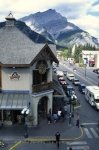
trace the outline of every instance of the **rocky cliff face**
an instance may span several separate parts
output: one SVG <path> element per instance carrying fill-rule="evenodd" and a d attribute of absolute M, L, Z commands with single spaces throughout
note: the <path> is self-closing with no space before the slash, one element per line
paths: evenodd
<path fill-rule="evenodd" d="M 72 23 L 68 22 L 67 19 L 60 14 L 54 10 L 52 9 L 50 9 L 44 12 L 38 12 L 22 18 L 20 20 L 26 23 L 31 29 L 47 38 L 48 40 L 53 42 L 61 46 L 70 46 L 75 44 L 77 45 L 81 44 L 83 45 L 88 43 L 93 46 L 95 45 L 95 46 L 99 47 L 98 39 L 94 37 L 93 37 L 88 33 L 84 31 Z"/>

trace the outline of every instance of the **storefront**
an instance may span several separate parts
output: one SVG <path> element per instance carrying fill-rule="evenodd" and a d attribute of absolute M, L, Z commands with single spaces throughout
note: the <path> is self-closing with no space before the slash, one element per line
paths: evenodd
<path fill-rule="evenodd" d="M 24 117 L 21 113 L 22 109 L 29 106 L 30 98 L 29 94 L 8 94 L 2 93 L 4 94 L 0 94 L 0 122 L 4 123 L 2 124 L 11 125 L 16 123 L 20 124 L 24 123 Z"/>

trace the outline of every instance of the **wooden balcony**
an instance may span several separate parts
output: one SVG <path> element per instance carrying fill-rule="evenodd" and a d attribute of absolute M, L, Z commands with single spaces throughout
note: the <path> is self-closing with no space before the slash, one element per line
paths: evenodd
<path fill-rule="evenodd" d="M 51 90 L 52 88 L 52 84 L 54 83 L 50 82 L 46 82 L 48 83 L 43 83 L 35 85 L 32 86 L 32 92 L 34 93 L 35 92 L 39 92 L 47 90 Z"/>

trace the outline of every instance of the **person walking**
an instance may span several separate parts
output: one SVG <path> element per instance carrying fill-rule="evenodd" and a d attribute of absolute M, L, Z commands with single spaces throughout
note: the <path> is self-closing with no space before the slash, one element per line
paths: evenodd
<path fill-rule="evenodd" d="M 71 146 L 69 149 L 70 150 L 72 150 Z"/>
<path fill-rule="evenodd" d="M 80 124 L 79 118 L 79 114 L 77 114 L 76 126 L 79 128 L 79 122 Z"/>
<path fill-rule="evenodd" d="M 58 132 L 55 134 L 57 147 L 59 148 L 60 138 L 60 133 Z"/>
<path fill-rule="evenodd" d="M 47 119 L 49 125 L 51 122 L 51 115 L 50 112 L 47 116 Z"/>
<path fill-rule="evenodd" d="M 61 112 L 63 111 L 59 110 L 58 111 L 57 113 L 58 117 L 59 121 L 61 118 Z"/>

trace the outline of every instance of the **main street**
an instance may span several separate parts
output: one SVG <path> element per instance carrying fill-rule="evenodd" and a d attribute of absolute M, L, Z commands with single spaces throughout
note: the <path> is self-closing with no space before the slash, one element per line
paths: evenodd
<path fill-rule="evenodd" d="M 74 73 L 77 78 L 81 80 L 79 81 L 81 81 L 87 85 L 98 85 L 99 79 L 98 80 L 98 75 L 97 74 L 93 72 L 93 68 L 85 67 L 87 68 L 83 67 L 78 67 L 78 65 L 71 65 L 68 63 L 64 63 L 66 64 L 61 64 L 60 63 L 59 68 L 56 69 L 63 70 L 67 70 L 69 72 Z M 73 71 L 73 68 L 76 68 L 77 70 L 78 71 Z"/>
<path fill-rule="evenodd" d="M 84 94 L 81 94 L 78 89 L 78 87 L 73 85 L 72 82 L 67 80 L 67 78 L 65 78 L 68 83 L 72 85 L 75 89 L 76 94 L 81 104 L 81 106 L 79 110 L 80 120 L 80 124 L 84 125 L 83 126 L 84 135 L 83 139 L 87 141 L 90 146 L 90 149 L 98 150 L 99 148 L 99 144 L 98 139 L 99 141 L 99 135 L 97 127 L 97 123 L 99 119 L 99 111 L 98 111 L 94 108 L 90 106 L 88 102 L 86 100 Z M 72 66 L 67 63 L 65 64 L 60 64 L 58 69 L 59 70 L 66 70 L 70 73 L 74 73 L 76 78 L 77 78 L 81 81 L 80 82 L 85 84 L 86 85 L 97 85 L 99 81 L 98 81 L 99 79 L 97 77 L 98 75 L 94 73 L 93 72 L 93 67 L 91 70 L 89 67 L 85 68 L 80 68 L 76 66 Z M 73 68 L 76 68 L 77 70 L 78 71 L 73 71 Z M 85 74 L 85 70 L 86 72 L 86 77 Z"/>
<path fill-rule="evenodd" d="M 88 102 L 86 100 L 84 94 L 81 94 L 78 89 L 78 87 L 73 85 L 71 81 L 69 81 L 65 78 L 68 83 L 72 85 L 75 89 L 75 91 L 80 102 L 82 107 L 81 107 L 79 111 L 80 111 L 81 115 L 81 120 L 84 122 L 97 122 L 97 121 L 99 118 L 99 111 L 96 111 L 96 109 L 90 106 Z M 86 85 L 98 85 L 94 83 L 98 82 L 99 79 L 97 78 L 96 74 L 91 71 L 93 70 L 87 69 L 87 75 L 85 78 L 84 73 L 82 68 L 75 67 L 77 68 L 77 71 L 75 72 L 73 72 L 73 67 L 70 68 L 67 64 L 67 66 L 60 65 L 58 69 L 61 70 L 59 69 L 63 70 L 67 70 L 68 72 L 72 72 L 76 75 L 74 76 L 77 77 L 80 81 L 80 82 L 85 84 Z M 94 76 L 94 81 L 92 77 Z M 82 69 L 82 73 L 80 72 Z"/>

